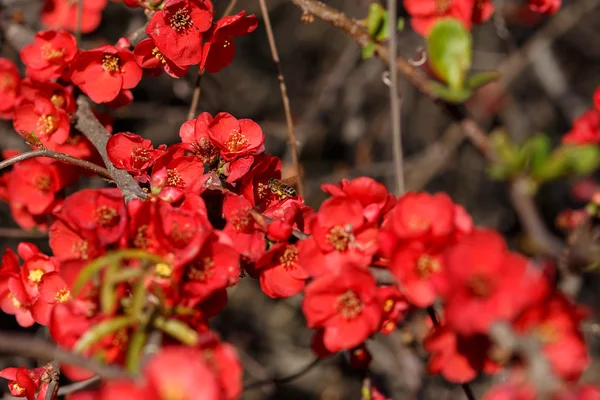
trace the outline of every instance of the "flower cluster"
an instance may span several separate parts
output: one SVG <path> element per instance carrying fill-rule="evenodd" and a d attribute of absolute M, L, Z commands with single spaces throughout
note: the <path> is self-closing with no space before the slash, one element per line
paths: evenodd
<path fill-rule="evenodd" d="M 527 374 L 533 361 L 500 346 L 495 333 L 500 327 L 537 343 L 552 373 L 561 384 L 549 394 L 554 399 L 594 399 L 600 395 L 598 388 L 576 384 L 589 362 L 580 326 L 587 313 L 555 288 L 553 265 L 535 262 L 509 249 L 501 233 L 475 225 L 467 211 L 444 193 L 409 192 L 395 197 L 384 185 L 367 176 L 321 186 L 329 196 L 315 212 L 282 177 L 282 160 L 265 153 L 263 130 L 256 122 L 224 112 L 214 115 L 204 112 L 179 126 L 180 143 L 156 146 L 133 131 L 111 134 L 104 149 L 108 162 L 139 186 L 143 195 L 127 202 L 117 188 L 85 189 L 64 193 L 85 172 L 54 160 L 33 158 L 20 162 L 0 177 L 0 197 L 7 202 L 18 225 L 48 231 L 52 255 L 44 255 L 33 243 L 19 243 L 16 252 L 6 249 L 0 267 L 0 309 L 14 316 L 21 326 L 45 325 L 58 346 L 134 372 L 134 378 L 102 382 L 100 387 L 85 392 L 86 399 L 179 399 L 234 400 L 242 395 L 242 367 L 233 348 L 212 331 L 208 322 L 225 308 L 229 289 L 248 277 L 257 279 L 263 292 L 274 300 L 303 294 L 302 309 L 308 327 L 314 330 L 312 348 L 319 358 L 346 351 L 351 367 L 365 374 L 370 362 L 369 343 L 376 333 L 388 334 L 417 322 L 426 311 L 431 318 L 422 345 L 429 354 L 428 371 L 456 383 L 468 383 L 482 373 L 507 372 L 507 381 L 487 394 L 487 399 L 533 399 L 540 393 Z M 74 3 L 67 0 L 47 0 L 41 20 L 56 30 L 41 31 L 20 54 L 26 69 L 24 78 L 10 60 L 0 58 L 0 116 L 13 120 L 14 127 L 34 148 L 58 151 L 80 159 L 97 161 L 96 149 L 73 125 L 78 113 L 74 93 L 83 92 L 95 102 L 118 108 L 133 101 L 132 91 L 143 78 L 144 70 L 153 76 L 163 71 L 177 79 L 197 64 L 200 73 L 214 73 L 233 62 L 234 38 L 256 30 L 257 18 L 244 12 L 215 21 L 210 0 L 123 0 L 127 6 L 144 8 L 148 14 L 147 38 L 133 47 L 127 38 L 86 51 L 78 49 L 74 36 L 62 28 L 72 29 Z M 424 34 L 438 17 L 455 17 L 468 26 L 488 20 L 493 10 L 492 1 L 404 1 L 416 31 Z M 0 371 L 14 396 L 45 400 L 51 373 L 48 366 L 34 369 L 10 368 Z M 597 143 L 598 109 L 593 109 L 563 138 L 566 142 Z M 96 28 L 106 1 L 83 1 L 83 33 Z M 61 364 L 60 372 L 76 382 L 93 374 L 80 365 Z M 150 332 L 162 332 L 161 347 L 147 360 L 145 350 Z M 529 1 L 531 8 L 543 13 L 555 13 L 559 1 Z M 582 197 L 588 198 L 595 188 L 579 187 Z M 375 387 L 368 397 L 385 399 Z M 15 151 L 6 151 L 4 157 L 17 156 Z"/>

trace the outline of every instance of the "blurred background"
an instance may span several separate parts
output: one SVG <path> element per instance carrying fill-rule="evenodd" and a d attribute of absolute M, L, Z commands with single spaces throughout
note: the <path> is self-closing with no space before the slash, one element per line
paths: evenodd
<path fill-rule="evenodd" d="M 301 23 L 301 12 L 287 0 L 268 0 L 270 14 L 290 98 L 304 175 L 306 203 L 317 208 L 326 196 L 320 190 L 320 184 L 367 174 L 393 188 L 393 173 L 388 88 L 385 83 L 385 66 L 376 59 L 362 60 L 359 45 L 325 22 Z M 563 0 L 563 9 L 549 19 L 530 13 L 522 0 L 495 0 L 496 13 L 490 22 L 474 28 L 474 71 L 498 70 L 504 75 L 500 82 L 484 87 L 469 104 L 470 109 L 487 129 L 505 127 L 515 141 L 521 141 L 538 131 L 548 133 L 557 144 L 573 120 L 591 106 L 591 95 L 600 82 L 600 0 Z M 522 231 L 509 199 L 506 184 L 489 179 L 483 159 L 438 107 L 401 79 L 403 141 L 408 189 L 445 192 L 468 209 L 477 224 L 501 230 L 515 249 L 522 249 Z M 287 376 L 302 369 L 314 359 L 309 347 L 311 335 L 299 310 L 300 297 L 275 302 L 261 293 L 257 282 L 248 277 L 232 290 L 226 311 L 214 321 L 213 327 L 238 348 L 248 381 Z M 277 78 L 257 0 L 239 0 L 234 12 L 244 9 L 257 15 L 261 22 L 256 32 L 236 40 L 236 56 L 232 65 L 201 80 L 202 92 L 198 110 L 215 114 L 224 110 L 239 118 L 252 118 L 264 128 L 266 151 L 283 158 L 285 176 L 292 173 L 284 114 Z M 460 399 L 464 396 L 460 388 L 424 374 L 424 353 L 419 345 L 425 315 L 413 315 L 414 324 L 370 343 L 377 383 L 392 399 Z M 135 103 L 115 112 L 114 132 L 129 131 L 140 134 L 157 145 L 177 143 L 180 124 L 185 122 L 197 73 L 193 71 L 179 81 L 166 76 L 145 79 L 134 91 Z M 324 361 L 300 378 L 282 385 L 263 385 L 247 392 L 243 399 L 359 399 L 361 383 L 341 355 Z M 114 42 L 145 24 L 145 14 L 116 3 L 109 3 L 98 31 L 84 37 L 84 48 Z M 548 227 L 554 229 L 556 215 L 565 208 L 578 206 L 568 193 L 571 182 L 562 182 L 544 186 L 535 199 Z M 3 0 L 2 5 L 3 19 L 22 11 L 26 24 L 38 30 L 41 0 Z M 398 38 L 399 54 L 420 64 L 424 40 L 414 33 L 408 23 Z M 360 20 L 367 15 L 370 0 L 335 0 L 325 2 Z M 587 277 L 580 298 L 591 307 L 596 318 L 600 313 L 598 278 Z M 595 362 L 583 380 L 600 382 L 599 339 L 592 326 L 586 333 Z M 14 131 L 10 122 L 0 122 L 0 148 L 24 148 L 25 144 Z M 15 247 L 20 240 L 19 231 L 8 230 L 0 239 L 1 245 Z M 15 228 L 7 206 L 0 205 L 2 228 Z M 472 387 L 480 398 L 492 381 L 481 377 Z M 2 56 L 17 60 L 18 53 L 2 40 Z M 0 316 L 2 328 L 18 329 L 14 317 Z M 221 15 L 229 1 L 214 0 L 217 15 Z M 0 368 L 24 361 L 2 358 Z M 30 239 L 47 251 L 45 237 Z M 84 185 L 102 185 L 103 181 L 96 179 Z M 407 17 L 399 1 L 401 16 Z"/>

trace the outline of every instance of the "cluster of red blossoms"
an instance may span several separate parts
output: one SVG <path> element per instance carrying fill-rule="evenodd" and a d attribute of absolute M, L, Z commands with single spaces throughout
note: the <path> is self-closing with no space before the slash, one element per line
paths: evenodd
<path fill-rule="evenodd" d="M 363 177 L 321 187 L 330 196 L 315 213 L 293 189 L 281 182 L 282 164 L 278 158 L 264 153 L 264 135 L 258 123 L 223 112 L 214 116 L 204 112 L 180 126 L 181 144 L 156 146 L 136 133 L 122 132 L 111 135 L 105 150 L 112 165 L 130 174 L 148 196 L 126 202 L 119 189 L 83 189 L 65 197 L 65 190 L 84 172 L 57 161 L 33 158 L 19 163 L 1 177 L 0 196 L 9 203 L 14 219 L 25 229 L 49 230 L 50 257 L 30 243 L 20 243 L 16 253 L 7 248 L 0 267 L 0 308 L 15 317 L 21 326 L 47 325 L 51 338 L 60 346 L 129 369 L 137 378 L 103 382 L 100 388 L 74 394 L 90 399 L 176 399 L 233 400 L 242 396 L 242 368 L 234 349 L 210 330 L 209 321 L 227 305 L 227 291 L 246 275 L 258 279 L 263 292 L 274 299 L 304 294 L 302 309 L 309 327 L 315 329 L 312 348 L 322 358 L 343 351 L 351 355 L 351 366 L 364 372 L 370 362 L 368 344 L 375 334 L 389 334 L 416 321 L 425 308 L 433 318 L 422 346 L 429 352 L 428 370 L 452 382 L 467 383 L 483 373 L 509 372 L 507 382 L 491 391 L 486 399 L 534 400 L 538 389 L 529 378 L 530 359 L 503 351 L 491 337 L 496 326 L 508 326 L 516 335 L 535 339 L 560 385 L 554 389 L 553 400 L 598 400 L 600 388 L 576 385 L 589 361 L 580 326 L 585 312 L 554 288 L 554 271 L 509 250 L 500 233 L 475 226 L 467 211 L 444 194 L 409 193 L 396 197 L 374 179 Z M 258 19 L 242 13 L 213 22 L 213 6 L 209 0 L 169 0 L 161 4 L 143 0 L 123 0 L 128 6 L 145 8 L 151 16 L 144 39 L 132 50 L 128 40 L 86 51 L 79 50 L 72 34 L 62 30 L 39 31 L 33 43 L 20 51 L 27 75 L 22 79 L 14 63 L 0 58 L 0 112 L 33 147 L 55 150 L 82 159 L 100 162 L 94 146 L 73 126 L 77 110 L 75 96 L 78 91 L 110 107 L 120 107 L 133 101 L 132 90 L 146 74 L 166 73 L 179 78 L 196 64 L 201 72 L 213 73 L 233 62 L 234 38 L 254 31 Z M 417 31 L 425 33 L 433 18 L 452 15 L 469 25 L 488 19 L 492 11 L 491 1 L 405 1 Z M 45 400 L 50 378 L 47 366 L 30 370 L 20 367 L 0 370 L 14 396 Z M 42 20 L 52 27 L 70 29 L 76 7 L 68 0 L 47 0 Z M 83 32 L 94 30 L 105 1 L 83 1 Z M 144 344 L 149 330 L 163 331 L 162 348 L 140 367 Z M 61 373 L 73 380 L 87 379 L 93 374 L 80 366 L 60 364 Z M 553 12 L 557 1 L 530 1 L 530 5 L 545 13 Z M 386 398 L 372 387 L 372 399 Z"/>
<path fill-rule="evenodd" d="M 588 110 L 574 121 L 573 120 L 572 129 L 563 136 L 562 141 L 564 143 L 581 144 L 600 144 L 600 87 L 598 87 L 595 92 L 593 98 L 594 106 Z"/>

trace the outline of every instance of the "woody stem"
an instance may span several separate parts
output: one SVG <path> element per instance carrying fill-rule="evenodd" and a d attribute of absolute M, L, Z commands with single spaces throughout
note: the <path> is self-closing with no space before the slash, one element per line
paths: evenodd
<path fill-rule="evenodd" d="M 105 178 L 112 179 L 111 175 L 107 169 L 91 162 L 73 157 L 65 154 L 46 149 L 42 149 L 23 153 L 0 162 L 0 170 L 6 168 L 24 160 L 41 157 L 51 158 L 92 171 Z"/>

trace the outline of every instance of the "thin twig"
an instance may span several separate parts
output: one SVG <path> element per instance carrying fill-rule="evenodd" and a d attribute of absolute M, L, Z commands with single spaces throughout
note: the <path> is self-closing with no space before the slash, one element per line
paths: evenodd
<path fill-rule="evenodd" d="M 271 53 L 275 66 L 276 66 L 285 115 L 287 128 L 288 128 L 288 138 L 290 145 L 292 160 L 298 180 L 297 187 L 299 196 L 303 196 L 302 172 L 300 168 L 297 146 L 297 141 L 294 132 L 293 120 L 291 110 L 287 89 L 277 49 L 273 32 L 266 2 L 266 0 L 259 0 L 261 10 L 263 17 Z"/>
<path fill-rule="evenodd" d="M 94 387 L 100 383 L 100 379 L 97 375 L 91 378 L 83 381 L 77 382 L 61 387 L 58 391 L 58 396 L 65 396 L 69 394 Z"/>
<path fill-rule="evenodd" d="M 317 358 L 297 372 L 291 375 L 285 377 L 279 378 L 269 378 L 248 383 L 249 384 L 244 385 L 244 391 L 259 388 L 265 385 L 279 385 L 288 383 L 302 376 L 308 372 L 321 362 L 321 358 Z"/>
<path fill-rule="evenodd" d="M 11 238 L 23 240 L 39 239 L 48 237 L 48 233 L 39 231 L 28 231 L 18 228 L 14 228 L 0 227 L 0 237 L 7 238 Z"/>
<path fill-rule="evenodd" d="M 196 115 L 200 97 L 201 93 L 201 81 L 204 74 L 204 70 L 200 71 L 199 69 L 196 79 L 192 99 L 189 110 L 187 115 L 187 119 L 190 120 L 194 119 Z"/>
<path fill-rule="evenodd" d="M 403 155 L 401 135 L 401 101 L 398 88 L 398 74 L 396 68 L 390 68 L 390 83 L 389 87 L 390 103 L 390 110 L 392 127 L 393 151 L 396 185 L 396 195 L 402 195 L 405 191 L 405 186 L 403 166 Z M 396 30 L 397 4 L 397 0 L 387 0 L 388 10 L 389 46 L 390 59 L 397 59 L 397 34 Z"/>
<path fill-rule="evenodd" d="M 79 47 L 81 47 L 81 36 L 83 12 L 83 0 L 77 0 L 77 9 L 76 24 L 75 35 L 76 41 Z"/>
<path fill-rule="evenodd" d="M 90 104 L 83 96 L 79 96 L 77 100 L 78 109 L 76 113 L 77 117 L 76 128 L 83 133 L 86 138 L 92 143 L 99 153 L 107 167 L 110 175 L 121 191 L 126 203 L 135 198 L 146 198 L 147 195 L 131 175 L 127 171 L 118 169 L 111 163 L 108 157 L 106 147 L 110 134 L 93 114 Z"/>
<path fill-rule="evenodd" d="M 93 358 L 87 358 L 60 348 L 51 342 L 29 335 L 17 334 L 13 332 L 0 331 L 0 351 L 6 353 L 34 358 L 40 360 L 54 360 L 61 363 L 74 365 L 96 373 L 101 379 L 123 379 L 131 377 L 126 372 L 117 367 L 105 364 Z"/>
<path fill-rule="evenodd" d="M 230 1 L 223 15 L 226 16 L 230 15 L 237 3 L 237 0 L 230 0 Z"/>
<path fill-rule="evenodd" d="M 147 37 L 146 30 L 147 24 L 144 24 L 144 25 L 127 35 L 127 38 L 132 46 L 134 47 L 145 38 Z"/>
<path fill-rule="evenodd" d="M 24 160 L 41 157 L 51 158 L 92 171 L 105 178 L 112 179 L 111 175 L 107 169 L 91 162 L 73 157 L 66 154 L 60 153 L 47 149 L 42 149 L 23 153 L 0 162 L 0 170 L 6 168 Z"/>
<path fill-rule="evenodd" d="M 56 361 L 52 361 L 45 366 L 46 370 L 42 379 L 49 379 L 50 381 L 48 385 L 44 400 L 52 400 L 56 398 L 59 388 L 60 374 L 59 363 Z"/>

